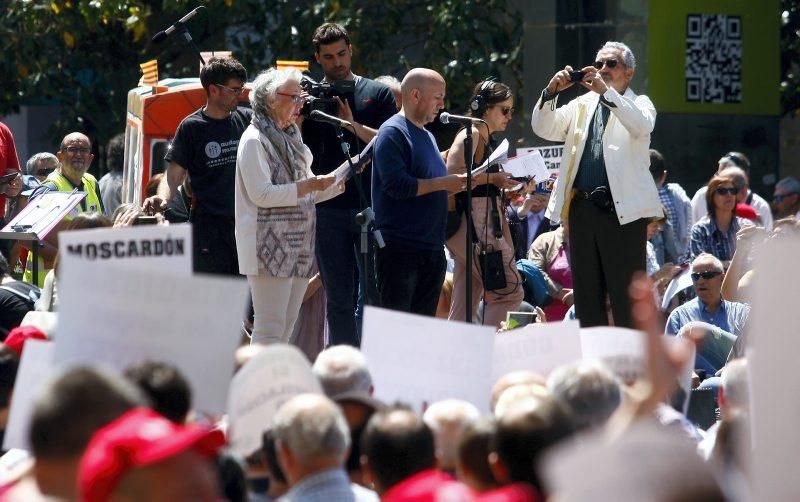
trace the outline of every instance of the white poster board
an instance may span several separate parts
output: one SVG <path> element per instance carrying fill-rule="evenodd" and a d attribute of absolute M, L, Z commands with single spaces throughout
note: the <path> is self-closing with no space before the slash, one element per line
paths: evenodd
<path fill-rule="evenodd" d="M 312 372 L 310 363 L 299 349 L 291 345 L 277 344 L 266 347 L 243 366 L 231 381 L 228 402 L 228 442 L 235 452 L 245 458 L 261 447 L 263 433 L 271 427 L 273 418 L 279 407 L 294 396 L 305 393 L 322 393 L 321 386 Z"/>
<path fill-rule="evenodd" d="M 248 286 L 243 279 L 197 276 L 168 275 L 122 267 L 97 267 L 93 261 L 75 260 L 69 266 L 61 269 L 59 277 L 59 322 L 56 339 L 55 362 L 59 367 L 91 362 L 105 363 L 121 371 L 131 364 L 147 360 L 162 361 L 176 365 L 191 384 L 195 409 L 202 412 L 219 413 L 224 412 L 230 379 L 234 369 L 234 351 L 241 339 L 241 324 L 247 300 Z"/>
<path fill-rule="evenodd" d="M 33 410 L 34 401 L 42 387 L 54 373 L 53 367 L 54 343 L 50 341 L 38 340 L 27 340 L 25 344 L 14 386 L 14 390 L 10 404 L 10 413 L 2 447 L 5 451 L 14 448 L 30 450 L 28 437 L 30 421 Z"/>
<path fill-rule="evenodd" d="M 192 238 L 191 225 L 187 224 L 177 225 L 147 225 L 118 228 L 102 228 L 64 232 L 59 235 L 59 249 L 61 264 L 70 265 L 76 259 L 89 261 L 96 265 L 103 264 L 114 264 L 136 269 L 173 274 L 192 275 Z"/>
<path fill-rule="evenodd" d="M 605 365 L 624 382 L 632 382 L 644 375 L 645 365 L 645 335 L 642 331 L 618 327 L 594 327 L 580 329 L 580 337 L 583 356 L 584 360 L 596 360 L 601 362 Z"/>
<path fill-rule="evenodd" d="M 560 165 L 564 150 L 564 145 L 550 145 L 552 146 L 532 147 L 518 147 L 516 150 L 518 156 L 531 152 L 536 151 L 541 155 L 548 170 L 558 172 L 560 168 Z"/>
<path fill-rule="evenodd" d="M 800 309 L 797 302 L 800 271 L 797 260 L 800 241 L 789 237 L 783 237 L 766 244 L 757 258 L 753 302 L 749 324 L 747 352 L 751 394 L 751 407 L 753 500 L 778 501 L 800 500 L 800 477 L 795 475 L 797 454 L 800 449 L 800 436 L 797 432 L 796 418 L 800 410 L 797 397 L 800 393 L 800 374 L 797 370 L 797 355 L 800 350 L 798 331 L 800 324 Z M 742 444 L 747 451 L 750 445 Z"/>
<path fill-rule="evenodd" d="M 448 398 L 463 399 L 473 404 L 484 413 L 489 411 L 491 385 L 491 362 L 494 340 L 495 328 L 448 321 L 387 310 L 367 306 L 364 313 L 362 351 L 369 362 L 377 398 L 387 403 L 400 400 L 420 410 L 437 401 Z"/>
<path fill-rule="evenodd" d="M 532 324 L 520 329 L 495 334 L 492 368 L 492 382 L 496 382 L 501 377 L 509 372 L 521 370 L 530 370 L 546 376 L 558 366 L 580 360 L 582 356 L 581 342 L 578 320 L 552 323 Z"/>

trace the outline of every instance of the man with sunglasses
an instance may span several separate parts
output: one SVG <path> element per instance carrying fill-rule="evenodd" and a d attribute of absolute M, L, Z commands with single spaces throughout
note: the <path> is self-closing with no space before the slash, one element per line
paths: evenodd
<path fill-rule="evenodd" d="M 780 180 L 775 186 L 772 205 L 776 220 L 793 216 L 800 219 L 800 182 L 797 178 L 789 176 Z"/>
<path fill-rule="evenodd" d="M 615 325 L 632 327 L 628 287 L 634 272 L 645 269 L 647 219 L 662 215 L 662 206 L 648 168 L 650 136 L 655 124 L 656 111 L 649 97 L 635 94 L 629 87 L 635 71 L 635 58 L 629 47 L 619 42 L 606 42 L 597 55 L 595 63 L 576 72 L 569 66 L 557 72 L 551 79 L 534 108 L 531 123 L 534 132 L 543 139 L 565 143 L 560 171 L 546 214 L 555 223 L 567 217 L 570 228 L 569 236 L 576 312 L 582 326 L 608 325 L 605 300 L 609 297 Z M 590 91 L 557 108 L 558 94 L 576 83 Z"/>
<path fill-rule="evenodd" d="M 701 339 L 696 356 L 695 368 L 704 369 L 710 376 L 724 366 L 734 342 L 742 332 L 749 316 L 750 308 L 748 304 L 723 300 L 722 295 L 722 284 L 725 274 L 722 262 L 712 254 L 704 253 L 695 258 L 691 266 L 691 276 L 697 297 L 673 310 L 668 319 L 664 332 L 669 335 L 687 336 L 693 339 Z"/>
<path fill-rule="evenodd" d="M 240 138 L 251 121 L 252 110 L 238 106 L 247 77 L 246 69 L 235 58 L 210 58 L 200 72 L 200 80 L 207 96 L 207 103 L 200 109 L 185 118 L 179 126 L 165 156 L 167 167 L 157 195 L 147 199 L 144 204 L 145 212 L 163 211 L 178 193 L 178 188 L 188 176 L 194 197 L 194 205 L 190 213 L 193 231 L 194 272 L 239 276 L 239 271 L 234 232 L 234 192 L 237 151 Z"/>

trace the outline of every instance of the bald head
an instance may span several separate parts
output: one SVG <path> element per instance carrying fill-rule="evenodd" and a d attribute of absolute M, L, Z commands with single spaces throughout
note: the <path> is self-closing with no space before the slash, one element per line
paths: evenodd
<path fill-rule="evenodd" d="M 443 85 L 445 84 L 443 77 L 437 72 L 433 70 L 425 68 L 414 68 L 407 73 L 401 84 L 401 92 L 404 98 L 410 94 L 410 92 L 414 90 L 423 91 L 427 88 L 434 86 L 438 84 Z"/>
<path fill-rule="evenodd" d="M 401 84 L 401 90 L 403 98 L 403 106 L 401 112 L 405 117 L 420 128 L 434 120 L 440 110 L 444 107 L 444 100 L 446 89 L 446 84 L 442 76 L 434 70 L 423 68 L 414 68 L 407 73 Z"/>
<path fill-rule="evenodd" d="M 546 390 L 546 380 L 544 376 L 535 372 L 527 370 L 520 370 L 508 373 L 502 376 L 494 385 L 491 392 L 491 404 L 492 410 L 494 410 L 500 397 L 506 389 L 516 385 L 524 384 L 537 385 L 541 386 L 543 390 Z"/>
<path fill-rule="evenodd" d="M 61 172 L 65 176 L 75 185 L 80 184 L 82 176 L 87 172 L 94 158 L 91 149 L 92 147 L 91 142 L 87 136 L 79 132 L 74 132 L 65 136 L 61 143 L 60 149 L 57 153 L 58 160 L 61 162 Z"/>

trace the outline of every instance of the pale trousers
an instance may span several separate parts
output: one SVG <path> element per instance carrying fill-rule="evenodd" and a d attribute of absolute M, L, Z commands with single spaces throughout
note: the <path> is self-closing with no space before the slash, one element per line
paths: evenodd
<path fill-rule="evenodd" d="M 247 279 L 250 286 L 254 310 L 254 321 L 251 344 L 290 343 L 293 330 L 308 283 L 308 278 L 286 278 L 261 275 L 248 275 Z"/>
<path fill-rule="evenodd" d="M 486 291 L 485 303 L 486 307 L 483 319 L 483 325 L 499 327 L 501 321 L 505 321 L 507 312 L 517 310 L 524 297 L 522 280 L 517 270 L 513 245 L 508 224 L 499 201 L 498 208 L 503 238 L 495 239 L 491 219 L 487 217 L 487 207 L 491 203 L 488 197 L 472 197 L 472 216 L 478 239 L 490 251 L 501 251 L 507 286 L 499 291 Z M 479 263 L 480 245 L 473 246 L 473 265 L 471 269 L 473 278 L 471 300 L 468 305 L 466 297 L 465 285 L 467 272 L 465 247 L 467 235 L 467 220 L 463 214 L 460 228 L 447 242 L 447 247 L 455 261 L 452 301 L 449 316 L 450 320 L 465 321 L 467 308 L 471 310 L 474 319 L 478 304 L 484 292 Z"/>

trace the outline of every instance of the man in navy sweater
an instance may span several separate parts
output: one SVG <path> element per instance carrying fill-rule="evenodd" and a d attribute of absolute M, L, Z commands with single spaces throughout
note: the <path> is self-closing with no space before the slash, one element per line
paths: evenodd
<path fill-rule="evenodd" d="M 375 146 L 372 185 L 373 202 L 377 224 L 387 245 L 377 251 L 376 274 L 381 305 L 386 308 L 425 315 L 434 316 L 446 269 L 444 250 L 448 192 L 455 193 L 465 189 L 466 175 L 447 175 L 446 167 L 433 135 L 424 128 L 425 124 L 432 122 L 443 107 L 446 85 L 441 75 L 431 69 L 415 68 L 408 72 L 401 85 L 403 108 L 380 127 Z"/>

